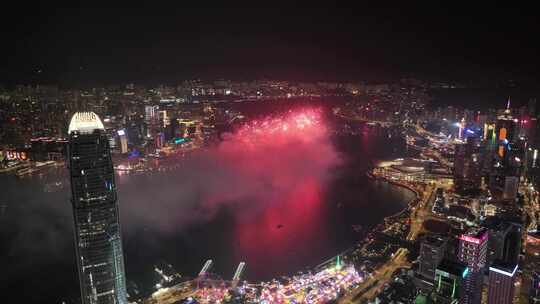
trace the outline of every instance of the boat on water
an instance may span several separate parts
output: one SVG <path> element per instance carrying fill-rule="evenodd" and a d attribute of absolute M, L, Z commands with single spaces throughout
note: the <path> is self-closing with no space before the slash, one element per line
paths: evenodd
<path fill-rule="evenodd" d="M 55 165 L 57 163 L 54 161 L 47 161 L 43 162 L 36 162 L 35 165 L 36 168 L 42 167 Z"/>
<path fill-rule="evenodd" d="M 55 182 L 45 184 L 44 189 L 45 192 L 55 192 L 63 188 L 64 185 L 63 182 L 59 181 Z"/>
<path fill-rule="evenodd" d="M 362 225 L 356 224 L 357 225 L 352 225 L 352 229 L 356 232 L 362 232 L 363 230 L 363 229 Z"/>
<path fill-rule="evenodd" d="M 25 167 L 25 168 L 18 169 L 15 174 L 19 177 L 23 177 L 27 175 L 29 175 L 39 170 L 35 169 L 33 169 L 29 167 Z"/>

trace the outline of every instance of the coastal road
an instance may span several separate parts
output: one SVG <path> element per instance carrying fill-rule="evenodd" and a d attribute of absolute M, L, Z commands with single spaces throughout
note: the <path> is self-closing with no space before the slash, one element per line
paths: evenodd
<path fill-rule="evenodd" d="M 422 231 L 424 221 L 431 216 L 431 210 L 432 206 L 435 196 L 435 190 L 437 187 L 437 183 L 435 186 L 431 185 L 428 186 L 420 202 L 411 214 L 411 224 L 409 233 L 407 236 L 407 240 L 411 241 L 416 239 L 420 231 Z"/>
<path fill-rule="evenodd" d="M 372 300 L 392 278 L 392 274 L 398 269 L 403 268 L 410 268 L 410 264 L 407 260 L 408 249 L 403 248 L 399 248 L 391 259 L 376 270 L 370 277 L 354 290 L 340 299 L 338 303 L 362 303 L 368 300 Z M 435 194 L 435 190 L 438 186 L 437 182 L 436 184 L 427 187 L 419 203 L 411 214 L 411 225 L 407 240 L 415 240 L 422 229 L 424 220 L 430 216 L 431 206 L 433 202 Z"/>
<path fill-rule="evenodd" d="M 392 279 L 392 275 L 398 268 L 409 268 L 410 264 L 407 260 L 407 255 L 408 251 L 404 248 L 400 248 L 389 261 L 376 270 L 371 277 L 370 277 L 357 288 L 340 299 L 339 303 L 362 303 L 372 299 L 381 292 L 383 287 Z M 420 201 L 411 213 L 410 220 L 410 229 L 406 239 L 410 241 L 414 241 L 422 230 L 424 221 L 432 216 L 431 211 L 435 196 L 435 190 L 439 187 L 447 188 L 448 185 L 438 180 L 433 180 L 434 183 L 430 183 L 424 191 Z M 425 137 L 431 134 L 417 125 L 417 133 Z M 437 156 L 439 156 L 439 160 L 444 166 L 449 167 L 450 163 L 437 152 Z"/>

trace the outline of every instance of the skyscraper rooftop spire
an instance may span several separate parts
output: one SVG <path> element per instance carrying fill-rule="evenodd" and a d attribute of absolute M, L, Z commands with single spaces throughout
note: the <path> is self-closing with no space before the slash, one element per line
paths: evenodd
<path fill-rule="evenodd" d="M 70 122 L 68 129 L 68 133 L 71 133 L 72 131 L 87 132 L 91 132 L 96 129 L 104 130 L 104 126 L 102 122 L 98 116 L 93 112 L 76 112 L 73 116 Z"/>
<path fill-rule="evenodd" d="M 510 108 L 510 104 L 511 102 L 510 95 L 507 100 L 507 104 L 506 106 L 505 113 L 509 114 L 511 112 Z"/>

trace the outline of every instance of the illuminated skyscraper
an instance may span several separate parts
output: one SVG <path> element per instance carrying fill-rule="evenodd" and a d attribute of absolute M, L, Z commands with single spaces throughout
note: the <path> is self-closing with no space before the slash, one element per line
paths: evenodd
<path fill-rule="evenodd" d="M 158 125 L 158 116 L 159 106 L 155 105 L 156 106 L 148 105 L 146 106 L 145 107 L 145 122 L 147 126 L 146 132 L 146 136 L 151 138 L 155 133 Z"/>
<path fill-rule="evenodd" d="M 154 139 L 155 141 L 155 146 L 157 149 L 161 149 L 164 145 L 165 142 L 164 135 L 162 132 L 158 132 L 160 133 L 157 133 Z"/>
<path fill-rule="evenodd" d="M 464 118 L 462 118 L 458 124 L 458 137 L 459 139 L 463 139 L 466 123 Z"/>
<path fill-rule="evenodd" d="M 122 154 L 126 154 L 128 151 L 128 140 L 125 129 L 120 129 L 122 130 L 118 130 L 117 133 L 119 137 L 120 145 L 120 151 Z"/>
<path fill-rule="evenodd" d="M 495 144 L 496 144 L 497 139 L 497 135 L 495 129 L 495 124 L 490 124 L 486 123 L 485 122 L 483 132 L 484 130 L 483 140 L 492 145 Z"/>
<path fill-rule="evenodd" d="M 454 165 L 454 182 L 458 191 L 476 189 L 480 187 L 481 183 L 481 159 L 476 137 L 470 136 L 467 139 L 467 144 L 460 144 L 455 146 Z"/>
<path fill-rule="evenodd" d="M 529 292 L 529 303 L 532 304 L 536 304 L 540 303 L 540 271 L 534 271 L 531 275 L 531 284 Z"/>
<path fill-rule="evenodd" d="M 421 243 L 420 247 L 418 276 L 422 281 L 423 285 L 427 286 L 431 289 L 433 286 L 433 282 L 435 278 L 435 271 L 438 266 L 445 255 L 447 244 L 447 240 L 443 238 L 439 237 L 431 236 L 427 236 Z"/>
<path fill-rule="evenodd" d="M 510 304 L 513 302 L 514 292 L 514 286 L 518 265 L 514 263 L 509 263 L 497 261 L 489 268 L 488 302 L 488 304 Z"/>
<path fill-rule="evenodd" d="M 516 124 L 517 120 L 512 116 L 510 106 L 510 97 L 507 102 L 507 106 L 503 113 L 497 117 L 496 128 L 496 132 L 499 143 L 498 153 L 501 158 L 503 158 L 508 148 L 508 144 L 513 142 L 516 138 Z"/>
<path fill-rule="evenodd" d="M 488 254 L 487 265 L 490 265 L 497 260 L 506 262 L 517 263 L 519 254 L 521 249 L 521 239 L 522 229 L 520 225 L 505 221 L 489 227 Z"/>
<path fill-rule="evenodd" d="M 120 232 L 119 216 L 113 168 L 108 141 L 102 122 L 94 112 L 78 112 L 72 117 L 69 127 L 69 142 L 68 151 L 72 196 L 72 203 L 75 228 L 75 243 L 82 301 L 83 304 L 122 304 L 127 303 L 125 282 L 124 265 Z"/>
<path fill-rule="evenodd" d="M 458 256 L 459 260 L 467 265 L 470 273 L 465 280 L 465 291 L 460 302 L 460 303 L 475 304 L 481 302 L 481 297 L 483 273 L 486 264 L 488 237 L 488 232 L 484 229 L 473 229 L 466 234 L 461 235 L 459 239 L 459 249 Z"/>
<path fill-rule="evenodd" d="M 147 124 L 151 124 L 153 122 L 157 120 L 157 114 L 159 110 L 159 106 L 156 106 L 148 105 L 146 106 L 145 107 L 145 121 Z"/>
<path fill-rule="evenodd" d="M 438 303 L 451 304 L 464 303 L 465 285 L 465 281 L 470 274 L 467 266 L 462 263 L 444 259 L 435 270 L 435 281 L 432 296 L 433 302 Z"/>

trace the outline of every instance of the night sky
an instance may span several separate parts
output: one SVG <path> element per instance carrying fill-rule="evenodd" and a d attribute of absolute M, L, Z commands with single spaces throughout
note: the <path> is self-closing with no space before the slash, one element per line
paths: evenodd
<path fill-rule="evenodd" d="M 267 78 L 297 80 L 377 80 L 413 76 L 461 80 L 487 78 L 539 79 L 539 24 L 532 8 L 511 9 L 488 6 L 479 7 L 451 2 L 451 6 L 413 6 L 375 8 L 366 6 L 313 8 L 291 2 L 279 8 L 252 8 L 210 5 L 197 8 L 180 7 L 182 0 L 172 4 L 162 4 L 152 1 L 144 7 L 125 6 L 111 7 L 54 7 L 54 2 L 5 9 L 1 19 L 2 37 L 0 64 L 0 83 L 50 83 L 73 84 L 142 82 L 171 82 L 198 77 L 205 79 L 227 78 L 240 80 Z"/>

